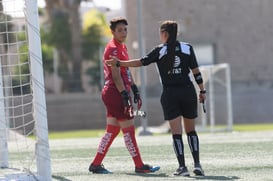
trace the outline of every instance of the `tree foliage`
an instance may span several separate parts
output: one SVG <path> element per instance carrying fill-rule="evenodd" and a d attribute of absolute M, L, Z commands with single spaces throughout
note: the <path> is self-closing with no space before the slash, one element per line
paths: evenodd
<path fill-rule="evenodd" d="M 81 26 L 80 15 L 79 11 L 81 0 L 75 0 L 71 1 L 63 0 L 45 0 L 46 4 L 46 13 L 47 17 L 46 28 L 47 38 L 45 42 L 52 46 L 57 50 L 59 59 L 58 66 L 59 64 L 58 73 L 62 79 L 61 92 L 79 92 L 83 91 L 82 86 L 82 45 Z"/>
<path fill-rule="evenodd" d="M 73 42 L 71 28 L 71 15 L 63 8 L 51 10 L 51 18 L 41 24 L 40 31 L 42 46 L 41 44 L 42 51 L 43 67 L 45 72 L 53 73 L 53 49 L 58 49 L 60 59 L 58 72 L 64 83 L 65 82 L 69 82 L 74 77 L 68 73 L 73 60 L 73 46 L 78 46 Z M 92 10 L 83 17 L 83 25 L 81 28 L 80 35 L 82 39 L 80 46 L 81 48 L 81 56 L 84 60 L 92 62 L 90 66 L 85 73 L 91 77 L 91 86 L 100 86 L 100 68 L 101 54 L 100 50 L 104 45 L 104 41 L 105 37 L 109 36 L 109 32 L 104 15 L 94 10 Z M 29 69 L 26 63 L 28 60 L 28 54 L 21 54 L 20 59 L 20 64 L 24 65 L 15 69 L 18 74 L 29 74 Z M 6 31 L 6 28 L 12 29 L 13 25 L 9 22 L 7 26 L 0 26 L 0 32 Z M 20 41 L 26 41 L 26 34 L 22 33 L 16 35 Z M 1 41 L 7 41 L 6 38 L 8 38 L 10 42 L 14 39 L 14 35 L 9 34 L 9 37 L 4 35 Z M 28 48 L 26 44 L 22 44 L 20 47 L 20 52 L 27 52 Z M 25 82 L 29 81 L 26 77 L 21 80 L 14 78 L 13 82 L 18 83 L 21 81 Z M 6 15 L 0 14 L 1 22 L 3 18 L 11 20 L 12 16 L 4 17 Z M 46 16 L 44 9 L 39 9 L 40 16 Z M 69 90 L 69 85 L 65 84 L 63 90 Z"/>
<path fill-rule="evenodd" d="M 92 10 L 88 12 L 83 16 L 83 57 L 88 60 L 92 61 L 92 66 L 88 68 L 86 72 L 91 78 L 90 84 L 93 86 L 97 86 L 100 90 L 101 89 L 100 80 L 101 79 L 100 68 L 101 61 L 102 56 L 101 51 L 104 47 L 105 43 L 104 39 L 110 36 L 109 29 L 107 25 L 106 20 L 104 14 L 101 13 L 96 10 Z"/>
<path fill-rule="evenodd" d="M 71 32 L 69 28 L 69 18 L 67 13 L 61 11 L 57 11 L 56 13 L 55 11 L 54 17 L 51 21 L 51 24 L 48 33 L 45 33 L 43 39 L 43 41 L 49 45 L 54 46 L 59 49 L 65 49 L 68 53 L 71 52 L 71 43 L 72 45 L 71 38 Z"/>

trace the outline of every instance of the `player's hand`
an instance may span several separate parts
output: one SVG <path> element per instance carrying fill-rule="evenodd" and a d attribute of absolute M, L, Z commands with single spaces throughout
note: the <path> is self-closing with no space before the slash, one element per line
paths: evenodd
<path fill-rule="evenodd" d="M 105 60 L 106 64 L 109 66 L 116 66 L 117 62 L 120 61 L 117 57 L 113 56 L 110 56 L 111 59 L 107 60 Z"/>
<path fill-rule="evenodd" d="M 206 99 L 206 94 L 205 93 L 201 93 L 200 91 L 199 97 L 199 101 L 200 103 L 204 103 Z"/>
<path fill-rule="evenodd" d="M 133 107 L 131 102 L 131 98 L 126 90 L 124 90 L 121 92 L 121 96 L 123 100 L 124 112 L 124 114 L 130 115 L 131 118 L 133 115 Z"/>
<path fill-rule="evenodd" d="M 142 99 L 141 99 L 139 91 L 136 85 L 134 84 L 130 86 L 132 87 L 131 88 L 133 92 L 134 96 L 134 103 L 138 104 L 137 105 L 137 109 L 139 110 L 141 108 L 142 104 Z"/>

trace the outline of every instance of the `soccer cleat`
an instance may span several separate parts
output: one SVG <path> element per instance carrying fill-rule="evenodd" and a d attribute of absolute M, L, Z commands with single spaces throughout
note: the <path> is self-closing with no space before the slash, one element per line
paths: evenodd
<path fill-rule="evenodd" d="M 194 172 L 196 176 L 204 176 L 204 172 L 200 164 L 199 163 L 194 165 L 193 174 Z"/>
<path fill-rule="evenodd" d="M 103 164 L 99 165 L 95 166 L 97 165 L 90 164 L 89 168 L 89 172 L 92 172 L 96 174 L 109 174 L 113 173 L 108 170 L 104 168 Z"/>
<path fill-rule="evenodd" d="M 151 166 L 147 164 L 144 164 L 142 167 L 138 168 L 136 166 L 135 171 L 137 173 L 149 173 L 158 171 L 160 168 L 159 166 Z"/>
<path fill-rule="evenodd" d="M 175 176 L 190 176 L 189 172 L 188 171 L 187 167 L 179 167 L 174 173 Z"/>

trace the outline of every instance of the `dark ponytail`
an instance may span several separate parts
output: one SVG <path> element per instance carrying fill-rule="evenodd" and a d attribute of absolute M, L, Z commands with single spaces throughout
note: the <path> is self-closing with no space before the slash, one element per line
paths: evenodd
<path fill-rule="evenodd" d="M 167 42 L 167 53 L 166 58 L 167 62 L 168 72 L 172 70 L 175 58 L 175 52 L 177 36 L 177 22 L 168 20 L 163 22 L 160 28 L 160 31 L 166 31 L 169 35 Z"/>

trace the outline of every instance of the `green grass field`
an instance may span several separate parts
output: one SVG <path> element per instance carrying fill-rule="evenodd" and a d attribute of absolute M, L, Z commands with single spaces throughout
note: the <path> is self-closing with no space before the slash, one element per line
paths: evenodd
<path fill-rule="evenodd" d="M 104 130 L 77 130 L 79 131 L 74 131 L 56 132 L 49 132 L 49 139 L 59 139 L 76 138 L 85 138 L 96 137 L 101 136 L 104 132 Z M 273 130 L 273 124 L 269 124 L 269 123 L 267 124 L 244 124 L 234 125 L 233 128 L 234 131 L 260 131 Z M 222 127 L 221 125 L 220 127 Z"/>
<path fill-rule="evenodd" d="M 50 133 L 50 143 L 52 170 L 53 180 L 64 181 L 97 181 L 101 180 L 118 181 L 125 181 L 174 180 L 242 180 L 251 181 L 249 180 L 266 181 L 273 180 L 273 124 L 266 125 L 242 125 L 234 126 L 234 132 L 219 132 L 213 133 L 205 132 L 199 133 L 201 153 L 201 162 L 206 175 L 205 177 L 196 177 L 192 172 L 191 177 L 179 177 L 171 175 L 178 166 L 173 150 L 171 136 L 170 134 L 165 134 L 153 136 L 138 136 L 137 139 L 144 163 L 162 166 L 158 172 L 149 174 L 135 174 L 133 162 L 124 145 L 122 136 L 117 137 L 109 151 L 103 162 L 105 167 L 113 172 L 113 174 L 103 175 L 92 174 L 87 171 L 88 167 L 96 152 L 99 141 L 103 130 L 95 131 L 83 131 L 59 133 Z M 192 159 L 185 136 L 184 135 L 185 155 L 186 161 L 189 171 L 192 171 L 193 165 Z"/>

